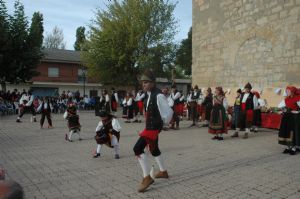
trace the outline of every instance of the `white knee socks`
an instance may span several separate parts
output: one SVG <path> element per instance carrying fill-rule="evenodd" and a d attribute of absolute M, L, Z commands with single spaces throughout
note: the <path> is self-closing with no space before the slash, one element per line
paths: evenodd
<path fill-rule="evenodd" d="M 99 144 L 97 144 L 97 146 L 96 153 L 99 154 L 100 154 L 101 149 L 101 145 Z"/>
<path fill-rule="evenodd" d="M 69 139 L 71 142 L 72 139 L 73 131 L 72 129 L 69 133 Z"/>
<path fill-rule="evenodd" d="M 155 157 L 155 159 L 159 167 L 160 171 L 166 171 L 166 170 L 163 163 L 162 155 Z"/>
<path fill-rule="evenodd" d="M 138 158 L 138 160 L 141 166 L 143 172 L 143 176 L 144 178 L 149 175 L 150 175 L 150 169 L 148 164 L 147 155 L 145 153 L 141 154 Z"/>

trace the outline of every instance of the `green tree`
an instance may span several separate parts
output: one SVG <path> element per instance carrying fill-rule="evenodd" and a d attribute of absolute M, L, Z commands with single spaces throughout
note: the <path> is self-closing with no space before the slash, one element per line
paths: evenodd
<path fill-rule="evenodd" d="M 55 26 L 52 31 L 52 32 L 46 35 L 44 42 L 44 48 L 51 49 L 65 49 L 66 43 L 65 44 L 64 39 L 63 30 Z"/>
<path fill-rule="evenodd" d="M 9 17 L 6 6 L 3 1 L 4 0 L 0 0 L 0 81 L 2 89 L 5 90 L 5 82 L 7 81 L 8 77 L 7 77 L 10 72 L 12 72 L 8 66 L 8 65 L 11 61 L 7 58 L 9 58 L 9 54 L 11 50 L 10 48 L 11 46 L 10 30 Z"/>
<path fill-rule="evenodd" d="M 176 5 L 167 0 L 138 0 L 129 0 L 119 1 L 115 0 L 109 4 L 106 11 L 99 10 L 97 11 L 94 23 L 90 26 L 91 30 L 85 46 L 87 51 L 82 53 L 84 60 L 89 68 L 89 74 L 98 77 L 101 82 L 105 84 L 122 84 L 137 85 L 140 73 L 146 68 L 153 67 L 155 74 L 164 75 L 165 70 L 172 61 L 171 57 L 172 51 L 169 49 L 174 49 L 173 39 L 176 32 L 176 22 L 173 15 L 173 12 Z"/>
<path fill-rule="evenodd" d="M 25 17 L 24 6 L 17 0 L 14 5 L 14 12 L 12 16 L 8 15 L 4 2 L 0 0 L 0 71 L 0 81 L 2 90 L 6 90 L 6 82 L 12 83 L 16 83 L 23 82 L 30 80 L 33 76 L 37 75 L 36 68 L 38 63 L 42 56 L 41 51 L 41 45 L 43 30 L 42 15 L 38 13 L 33 14 L 32 22 L 30 28 L 28 28 L 28 23 L 26 15 Z"/>
<path fill-rule="evenodd" d="M 178 67 L 184 70 L 184 74 L 189 76 L 191 75 L 192 59 L 192 29 L 191 27 L 188 33 L 188 38 L 182 40 L 180 45 L 176 53 L 176 62 L 175 60 L 176 67 Z"/>
<path fill-rule="evenodd" d="M 21 82 L 22 80 L 20 76 L 24 68 L 23 62 L 25 58 L 26 60 L 25 54 L 25 50 L 26 40 L 28 36 L 28 23 L 26 15 L 25 17 L 24 6 L 18 1 L 16 1 L 14 5 L 14 12 L 12 16 L 10 16 L 10 33 L 11 45 L 9 48 L 10 50 L 7 55 L 6 59 L 11 62 L 6 62 L 7 66 L 4 66 L 8 68 L 5 75 L 5 78 L 4 78 L 6 82 L 15 83 Z M 3 90 L 5 90 L 5 82 L 3 82 L 2 87 L 3 85 Z"/>
<path fill-rule="evenodd" d="M 40 12 L 35 12 L 33 15 L 30 28 L 29 29 L 28 36 L 26 40 L 24 56 L 23 63 L 23 67 L 19 76 L 22 80 L 28 81 L 29 80 L 33 77 L 38 75 L 39 74 L 36 70 L 38 64 L 42 58 L 43 56 L 42 50 L 43 38 L 43 34 L 44 30 L 43 25 L 43 16 Z"/>
<path fill-rule="evenodd" d="M 86 39 L 85 34 L 85 27 L 81 26 L 77 28 L 76 33 L 76 40 L 74 45 L 74 49 L 77 51 L 81 51 L 84 43 Z"/>

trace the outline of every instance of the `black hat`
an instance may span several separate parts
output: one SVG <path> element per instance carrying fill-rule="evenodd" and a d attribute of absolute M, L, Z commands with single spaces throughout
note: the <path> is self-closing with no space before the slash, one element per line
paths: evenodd
<path fill-rule="evenodd" d="M 248 82 L 245 86 L 244 88 L 247 88 L 251 90 L 252 88 L 251 84 Z"/>
<path fill-rule="evenodd" d="M 150 70 L 146 70 L 143 74 L 140 79 L 140 81 L 146 81 L 155 82 L 156 79 L 154 73 Z"/>
<path fill-rule="evenodd" d="M 111 115 L 107 112 L 108 111 L 103 110 L 102 109 L 99 113 L 99 116 L 102 117 L 107 117 Z"/>

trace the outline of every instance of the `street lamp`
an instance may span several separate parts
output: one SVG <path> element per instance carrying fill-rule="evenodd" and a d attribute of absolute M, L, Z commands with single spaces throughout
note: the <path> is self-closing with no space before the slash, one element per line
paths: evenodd
<path fill-rule="evenodd" d="M 85 90 L 86 76 L 87 71 L 86 67 L 83 66 L 82 69 L 82 75 L 81 73 L 83 80 L 83 98 L 85 95 Z"/>
<path fill-rule="evenodd" d="M 171 63 L 171 73 L 172 85 L 174 85 L 175 81 L 175 64 L 173 63 Z"/>

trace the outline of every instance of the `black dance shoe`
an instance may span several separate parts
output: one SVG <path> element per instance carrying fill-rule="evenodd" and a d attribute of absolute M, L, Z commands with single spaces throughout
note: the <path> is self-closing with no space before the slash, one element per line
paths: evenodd
<path fill-rule="evenodd" d="M 296 153 L 296 148 L 295 150 L 291 149 L 289 152 L 290 155 L 295 155 Z"/>
<path fill-rule="evenodd" d="M 93 158 L 97 158 L 100 157 L 100 153 L 96 153 L 93 157 Z"/>
<path fill-rule="evenodd" d="M 212 137 L 214 138 L 210 138 L 213 140 L 218 140 L 220 138 L 217 136 Z"/>
<path fill-rule="evenodd" d="M 287 148 L 281 153 L 286 154 L 290 153 L 291 150 Z"/>

